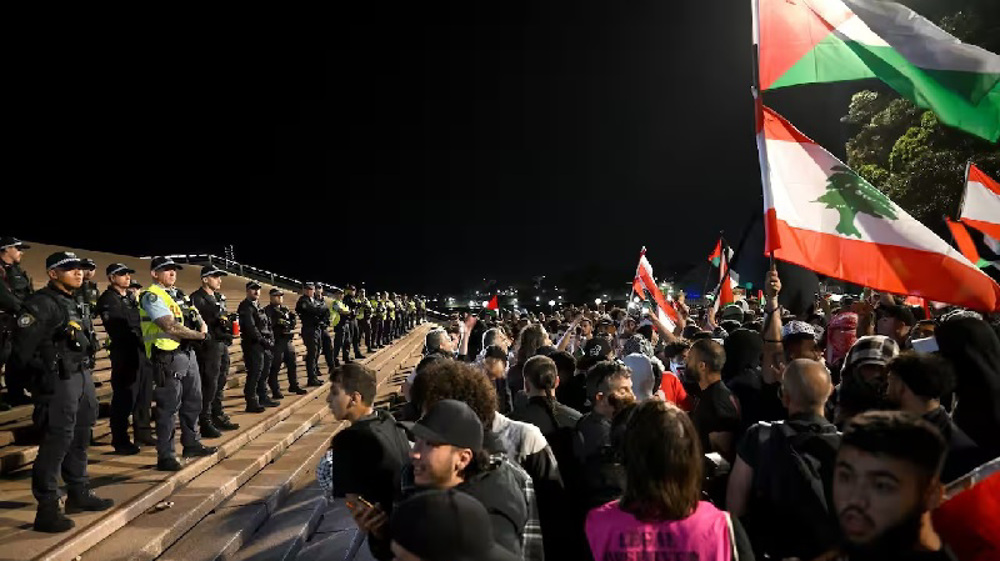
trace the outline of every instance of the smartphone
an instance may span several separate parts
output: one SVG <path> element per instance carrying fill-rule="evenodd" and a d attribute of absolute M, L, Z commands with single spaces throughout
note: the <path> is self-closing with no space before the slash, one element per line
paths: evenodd
<path fill-rule="evenodd" d="M 374 505 L 368 501 L 363 497 L 361 495 L 357 496 L 357 501 L 365 506 L 369 509 L 375 509 Z M 348 501 L 347 505 L 352 511 L 356 509 L 358 505 L 352 502 Z"/>

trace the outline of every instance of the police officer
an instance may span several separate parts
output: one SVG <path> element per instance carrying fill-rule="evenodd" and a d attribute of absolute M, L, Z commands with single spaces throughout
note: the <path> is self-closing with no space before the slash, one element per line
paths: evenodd
<path fill-rule="evenodd" d="M 386 327 L 386 331 L 384 340 L 386 345 L 391 344 L 395 338 L 396 307 L 391 293 L 386 292 L 384 301 L 387 311 Z"/>
<path fill-rule="evenodd" d="M 155 444 L 152 438 L 151 417 L 152 385 L 151 368 L 144 351 L 138 303 L 130 298 L 127 291 L 134 270 L 121 263 L 114 263 L 105 268 L 109 282 L 108 287 L 98 299 L 95 309 L 105 328 L 111 364 L 111 384 L 113 390 L 110 423 L 113 445 L 116 454 L 129 455 L 138 453 L 141 449 L 128 437 L 129 415 L 132 416 L 136 443 Z"/>
<path fill-rule="evenodd" d="M 329 309 L 331 314 L 331 321 L 334 331 L 333 346 L 334 344 L 334 367 L 341 365 L 336 357 L 342 353 L 344 363 L 349 365 L 352 361 L 350 360 L 351 334 L 348 319 L 350 311 L 343 301 L 344 290 L 337 288 L 333 288 L 331 295 L 332 301 Z"/>
<path fill-rule="evenodd" d="M 366 349 L 368 353 L 374 352 L 371 324 L 373 309 L 371 301 L 367 298 L 364 287 L 358 291 L 357 304 L 358 308 L 356 314 L 360 332 L 359 339 L 364 338 Z"/>
<path fill-rule="evenodd" d="M 295 310 L 301 320 L 301 335 L 306 347 L 306 353 L 305 362 L 307 378 L 307 387 L 321 386 L 322 384 L 318 377 L 318 363 L 321 346 L 321 328 L 322 318 L 328 314 L 325 305 L 318 304 L 315 298 L 315 284 L 307 281 L 303 286 L 302 292 L 296 304 Z"/>
<path fill-rule="evenodd" d="M 272 288 L 269 292 L 270 302 L 265 311 L 273 327 L 275 336 L 275 344 L 268 381 L 273 397 L 279 400 L 282 396 L 278 381 L 278 376 L 281 365 L 285 364 L 289 382 L 288 391 L 298 395 L 308 393 L 298 385 L 296 373 L 296 358 L 292 342 L 297 322 L 297 315 L 283 304 L 283 291 L 277 288 Z"/>
<path fill-rule="evenodd" d="M 143 288 L 142 284 L 134 280 L 132 280 L 128 288 L 128 295 L 136 304 L 138 307 L 138 295 L 142 288 Z"/>
<path fill-rule="evenodd" d="M 261 285 L 253 280 L 246 283 L 246 297 L 240 304 L 238 310 L 241 332 L 241 344 L 247 371 L 244 393 L 246 401 L 246 412 L 257 413 L 264 411 L 266 407 L 276 407 L 281 404 L 268 397 L 266 383 L 271 363 L 274 340 L 273 332 L 267 316 L 259 302 L 259 298 Z"/>
<path fill-rule="evenodd" d="M 78 292 L 79 298 L 83 303 L 87 305 L 92 317 L 97 317 L 96 309 L 98 300 L 101 294 L 97 284 L 93 279 L 96 274 L 97 265 L 92 259 L 84 258 L 82 264 L 84 275 L 84 281 Z"/>
<path fill-rule="evenodd" d="M 150 266 L 153 283 L 139 295 L 141 325 L 145 352 L 153 365 L 154 396 L 157 406 L 156 424 L 157 440 L 157 469 L 163 471 L 179 471 L 182 465 L 176 460 L 174 417 L 179 415 L 184 458 L 212 455 L 217 448 L 201 444 L 198 422 L 202 406 L 201 378 L 191 342 L 206 340 L 208 326 L 202 321 L 195 321 L 174 298 L 177 273 L 181 266 L 168 257 L 153 257 Z"/>
<path fill-rule="evenodd" d="M 207 326 L 208 338 L 195 348 L 202 385 L 202 406 L 199 421 L 201 436 L 209 438 L 221 436 L 221 431 L 239 429 L 239 424 L 233 423 L 222 407 L 222 397 L 226 386 L 230 364 L 229 349 L 234 339 L 232 319 L 228 312 L 224 295 L 221 291 L 222 279 L 229 274 L 213 265 L 206 265 L 201 270 L 201 287 L 192 294 L 190 299 L 192 304 L 199 312 Z"/>
<path fill-rule="evenodd" d="M 12 338 L 17 318 L 21 311 L 23 302 L 33 291 L 32 279 L 19 267 L 23 251 L 31 247 L 12 237 L 1 237 L 0 242 L 0 370 L 4 369 L 10 355 Z M 9 403 L 15 405 L 22 405 L 32 402 L 25 394 L 24 380 L 20 380 L 8 373 L 6 379 Z M 0 411 L 11 409 L 8 403 L 0 398 Z"/>
<path fill-rule="evenodd" d="M 321 347 L 329 372 L 338 364 L 336 360 L 331 337 L 328 330 L 331 325 L 331 313 L 323 295 L 323 288 L 321 284 L 317 283 L 316 288 L 316 301 L 318 305 L 323 306 L 324 314 L 321 318 L 321 328 L 320 335 Z"/>
<path fill-rule="evenodd" d="M 360 306 L 360 302 L 355 297 L 355 287 L 351 284 L 347 285 L 343 302 L 350 311 L 346 319 L 348 323 L 349 334 L 353 347 L 355 359 L 358 360 L 365 358 L 361 353 L 360 348 L 360 327 L 358 321 L 358 314 Z"/>
<path fill-rule="evenodd" d="M 10 366 L 30 379 L 35 406 L 32 418 L 42 437 L 32 469 L 32 492 L 39 503 L 34 524 L 35 531 L 55 533 L 70 530 L 75 524 L 60 511 L 58 478 L 60 473 L 67 485 L 66 512 L 103 511 L 114 505 L 112 500 L 99 498 L 90 490 L 87 472 L 87 452 L 98 407 L 89 362 L 92 339 L 83 320 L 83 310 L 73 295 L 83 282 L 82 261 L 72 252 L 58 252 L 49 256 L 45 261 L 50 284 L 23 300 L 23 310 L 17 320 Z"/>

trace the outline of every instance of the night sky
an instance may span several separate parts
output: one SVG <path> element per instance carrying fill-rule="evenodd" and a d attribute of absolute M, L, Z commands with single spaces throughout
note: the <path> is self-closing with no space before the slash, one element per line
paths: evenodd
<path fill-rule="evenodd" d="M 624 282 L 631 280 L 640 247 L 646 245 L 658 275 L 677 274 L 706 259 L 721 229 L 735 239 L 762 204 L 753 130 L 749 2 L 656 2 L 491 4 L 406 13 L 389 4 L 371 4 L 367 13 L 324 17 L 301 31 L 266 21 L 173 27 L 89 30 L 79 37 L 40 38 L 16 61 L 8 85 L 17 100 L 8 125 L 15 145 L 8 155 L 11 178 L 5 188 L 3 230 L 22 238 L 132 254 L 223 252 L 223 245 L 234 244 L 238 260 L 296 277 L 421 292 L 451 291 L 491 277 L 502 283 L 599 265 Z M 838 156 L 851 132 L 838 123 L 859 83 L 844 87 L 807 88 L 770 95 L 766 101 Z M 744 267 L 750 279 L 762 272 L 760 232 L 747 242 Z"/>

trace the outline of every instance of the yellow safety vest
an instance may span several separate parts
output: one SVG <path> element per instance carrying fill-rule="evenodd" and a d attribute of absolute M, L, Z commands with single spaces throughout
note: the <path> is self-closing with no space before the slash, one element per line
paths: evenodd
<path fill-rule="evenodd" d="M 356 319 L 361 320 L 365 319 L 365 307 L 367 303 L 367 299 L 359 298 L 355 298 L 356 306 Z"/>
<path fill-rule="evenodd" d="M 340 300 L 333 300 L 331 306 L 331 326 L 336 327 L 339 323 L 342 314 L 348 314 L 350 311 L 348 307 Z"/>
<path fill-rule="evenodd" d="M 180 345 L 179 339 L 163 331 L 149 316 L 144 308 L 140 305 L 141 330 L 143 335 L 143 341 L 147 358 L 151 357 L 151 351 L 153 346 L 164 351 L 176 350 Z M 183 313 L 180 307 L 161 285 L 154 283 L 140 293 L 139 298 L 140 302 L 148 291 L 164 301 L 178 323 L 183 323 Z"/>
<path fill-rule="evenodd" d="M 395 305 L 392 300 L 387 300 L 386 305 L 388 312 L 390 320 L 395 320 L 396 317 L 395 312 Z"/>

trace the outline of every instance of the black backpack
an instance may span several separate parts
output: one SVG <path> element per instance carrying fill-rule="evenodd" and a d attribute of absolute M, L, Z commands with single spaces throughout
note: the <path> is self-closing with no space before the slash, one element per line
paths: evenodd
<path fill-rule="evenodd" d="M 841 437 L 833 425 L 812 425 L 800 430 L 784 422 L 760 423 L 758 430 L 758 464 L 754 471 L 753 493 L 746 528 L 759 555 L 766 553 L 773 558 L 797 557 L 810 560 L 833 546 L 838 538 L 838 528 L 835 514 L 832 510 L 830 492 L 833 467 Z"/>

